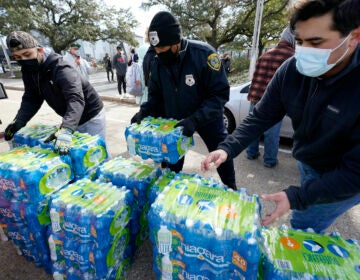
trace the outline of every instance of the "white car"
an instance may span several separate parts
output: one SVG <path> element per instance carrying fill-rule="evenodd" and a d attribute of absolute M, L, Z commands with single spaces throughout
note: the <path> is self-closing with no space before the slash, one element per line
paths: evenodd
<path fill-rule="evenodd" d="M 230 134 L 242 121 L 249 113 L 250 103 L 247 99 L 248 92 L 250 85 L 250 81 L 245 83 L 237 86 L 230 87 L 230 94 L 229 101 L 225 104 L 224 113 L 224 118 L 225 126 Z M 293 134 L 293 129 L 291 123 L 290 117 L 285 116 L 283 120 L 280 132 L 280 136 L 284 138 L 292 138 Z"/>

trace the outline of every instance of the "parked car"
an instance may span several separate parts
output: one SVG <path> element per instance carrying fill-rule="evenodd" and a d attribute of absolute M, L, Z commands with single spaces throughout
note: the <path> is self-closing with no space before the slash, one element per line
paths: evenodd
<path fill-rule="evenodd" d="M 247 97 L 250 85 L 250 81 L 245 83 L 237 86 L 230 87 L 230 94 L 229 101 L 225 105 L 224 115 L 224 119 L 225 125 L 230 134 L 241 122 L 249 113 L 250 103 L 247 99 Z M 293 134 L 293 129 L 291 123 L 290 117 L 285 116 L 283 120 L 280 132 L 280 136 L 284 138 L 292 138 Z"/>

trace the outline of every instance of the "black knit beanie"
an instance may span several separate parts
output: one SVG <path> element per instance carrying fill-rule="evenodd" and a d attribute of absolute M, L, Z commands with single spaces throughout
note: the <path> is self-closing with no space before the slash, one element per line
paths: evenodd
<path fill-rule="evenodd" d="M 156 14 L 153 18 L 150 24 L 149 29 L 149 40 L 151 45 L 156 47 L 173 45 L 179 43 L 181 38 L 181 32 L 180 25 L 177 19 L 170 13 L 166 11 L 161 11 Z"/>

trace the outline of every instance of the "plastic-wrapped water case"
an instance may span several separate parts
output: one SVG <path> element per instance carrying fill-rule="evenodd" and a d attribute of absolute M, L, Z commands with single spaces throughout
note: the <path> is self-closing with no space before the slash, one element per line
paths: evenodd
<path fill-rule="evenodd" d="M 202 186 L 203 185 L 215 185 L 218 187 L 222 188 L 226 188 L 227 187 L 221 183 L 223 182 L 220 182 L 211 177 L 210 178 L 206 178 L 201 176 L 197 174 L 191 174 L 183 172 L 176 173 L 171 171 L 168 169 L 163 172 L 163 174 L 152 184 L 151 184 L 148 192 L 148 196 L 150 204 L 152 204 L 155 200 L 158 195 L 163 191 L 165 187 L 169 185 L 171 181 L 175 178 L 175 180 L 182 180 L 186 179 L 191 180 L 196 180 L 197 183 L 200 178 Z"/>
<path fill-rule="evenodd" d="M 133 202 L 133 197 L 130 191 L 125 188 L 118 188 L 110 183 L 89 180 L 84 178 L 73 183 L 51 196 L 50 210 L 51 226 L 51 234 L 49 238 L 50 253 L 53 264 L 54 278 L 61 279 L 109 279 L 108 275 L 117 275 L 119 267 L 132 258 L 133 254 L 130 244 L 130 237 L 129 222 L 131 218 L 131 206 Z M 80 278 L 71 278 L 76 276 Z"/>
<path fill-rule="evenodd" d="M 0 154 L 0 196 L 8 200 L 27 201 L 34 203 L 44 200 L 50 194 L 66 185 L 72 178 L 72 174 L 70 164 L 70 158 L 67 156 L 61 156 L 49 150 L 36 147 L 21 146 L 4 153 Z"/>
<path fill-rule="evenodd" d="M 45 140 L 47 138 L 53 133 L 57 132 L 57 127 L 55 126 L 46 125 L 42 124 L 38 123 L 40 124 L 35 124 L 26 126 L 22 128 L 16 133 L 15 133 L 13 141 L 13 147 L 21 146 L 22 145 L 26 145 L 31 147 L 40 145 L 41 146 Z"/>
<path fill-rule="evenodd" d="M 247 195 L 245 188 L 238 191 L 223 188 L 223 184 L 209 184 L 198 178 L 193 180 L 183 179 L 175 179 L 160 193 L 155 201 L 151 206 L 148 217 L 150 233 L 150 239 L 153 245 L 153 266 L 158 279 L 257 279 L 258 267 L 260 256 L 259 244 L 261 240 L 260 227 L 260 206 L 258 197 L 254 195 Z"/>
<path fill-rule="evenodd" d="M 71 165 L 75 179 L 80 179 L 84 177 L 92 178 L 95 174 L 97 166 L 108 158 L 107 150 L 105 141 L 101 137 L 75 131 L 73 134 L 72 143 L 70 151 Z M 54 149 L 54 142 L 44 143 L 44 140 L 58 129 L 54 126 L 39 124 L 32 125 L 24 127 L 14 135 L 14 146 L 24 145 L 33 146 L 39 145 L 44 148 Z"/>
<path fill-rule="evenodd" d="M 146 204 L 147 200 L 147 192 L 149 187 L 157 178 L 161 171 L 160 169 L 141 162 L 136 161 L 132 159 L 127 159 L 120 156 L 108 161 L 99 166 L 97 172 L 99 180 L 105 182 L 110 182 L 115 185 L 119 187 L 125 186 L 127 189 L 131 190 L 134 196 L 135 202 L 141 207 Z"/>
<path fill-rule="evenodd" d="M 305 231 L 291 229 L 284 227 L 279 228 L 265 228 L 261 231 L 264 238 L 264 243 L 262 247 L 262 265 L 260 271 L 261 279 L 276 280 L 294 279 L 323 280 L 347 279 L 351 280 L 360 279 L 360 248 L 358 242 L 352 239 L 348 240 L 343 239 L 338 233 L 333 233 L 329 235 L 323 235 L 315 233 L 311 230 Z"/>
<path fill-rule="evenodd" d="M 128 150 L 131 155 L 139 155 L 143 159 L 148 159 L 150 158 L 156 162 L 168 162 L 172 164 L 176 163 L 179 159 L 183 157 L 188 150 L 194 145 L 193 137 L 187 137 L 182 135 L 182 128 L 175 128 L 175 126 L 178 122 L 177 120 L 160 118 L 145 117 L 140 124 L 135 123 L 126 127 L 125 134 Z"/>

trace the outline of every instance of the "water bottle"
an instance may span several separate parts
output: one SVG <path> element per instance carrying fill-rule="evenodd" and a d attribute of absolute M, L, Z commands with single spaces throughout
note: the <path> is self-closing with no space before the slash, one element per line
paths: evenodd
<path fill-rule="evenodd" d="M 167 253 L 162 257 L 161 262 L 161 272 L 162 280 L 170 280 L 174 279 L 172 277 L 173 269 L 171 261 L 169 255 L 169 253 Z"/>
<path fill-rule="evenodd" d="M 53 235 L 51 234 L 48 239 L 49 248 L 50 252 L 50 257 L 53 262 L 57 261 L 57 255 L 56 246 L 54 240 Z"/>
<path fill-rule="evenodd" d="M 172 239 L 172 235 L 170 231 L 168 229 L 166 225 L 162 225 L 161 224 L 160 229 L 157 234 L 158 244 L 158 252 L 162 254 L 166 254 L 171 252 Z"/>
<path fill-rule="evenodd" d="M 136 148 L 135 141 L 132 134 L 129 134 L 126 139 L 127 143 L 127 146 L 129 154 L 132 156 L 136 155 Z"/>

